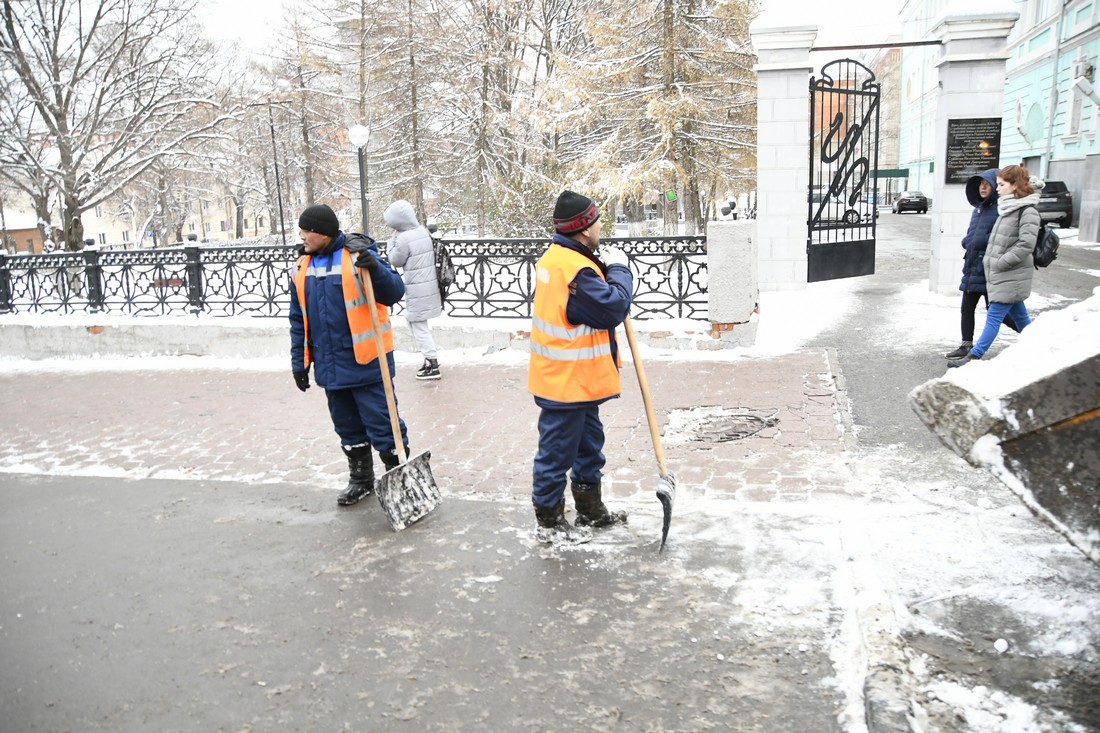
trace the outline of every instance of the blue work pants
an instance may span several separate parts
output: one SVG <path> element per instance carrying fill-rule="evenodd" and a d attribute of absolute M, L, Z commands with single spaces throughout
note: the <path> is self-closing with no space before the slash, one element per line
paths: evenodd
<path fill-rule="evenodd" d="M 348 447 L 369 443 L 380 453 L 393 452 L 395 448 L 383 384 L 378 384 L 345 389 L 326 389 L 329 410 L 334 426 L 343 446 Z M 408 445 L 406 425 L 403 420 L 399 419 L 404 446 Z"/>
<path fill-rule="evenodd" d="M 605 441 L 604 428 L 600 420 L 598 404 L 581 408 L 561 410 L 542 409 L 539 419 L 539 447 L 534 461 L 532 501 L 535 505 L 547 509 L 555 507 L 563 498 L 566 485 L 566 473 L 571 471 L 571 479 L 576 483 L 598 484 L 601 480 L 605 459 L 602 449 Z"/>

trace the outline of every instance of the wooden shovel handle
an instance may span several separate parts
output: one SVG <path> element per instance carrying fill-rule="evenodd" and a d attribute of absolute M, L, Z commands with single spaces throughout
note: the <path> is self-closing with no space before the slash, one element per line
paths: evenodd
<path fill-rule="evenodd" d="M 637 344 L 630 317 L 626 316 L 623 324 L 631 352 L 643 401 L 656 458 L 662 478 L 667 478 L 668 474 L 663 449 L 661 443 L 656 417 L 652 403 L 648 382 Z"/>
<path fill-rule="evenodd" d="M 404 445 L 402 438 L 394 393 L 384 342 L 377 315 L 376 302 L 372 282 L 369 276 L 364 276 L 362 268 L 355 268 L 367 300 L 376 350 L 382 376 L 391 426 L 395 443 L 395 450 L 400 464 L 404 464 L 406 460 Z M 350 252 L 345 252 L 345 256 L 350 256 Z"/>

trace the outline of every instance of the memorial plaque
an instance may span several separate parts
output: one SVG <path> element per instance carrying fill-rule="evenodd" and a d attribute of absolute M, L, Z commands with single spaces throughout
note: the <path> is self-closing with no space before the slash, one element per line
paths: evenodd
<path fill-rule="evenodd" d="M 999 168 L 1001 118 L 975 118 L 973 119 L 949 119 L 947 125 L 947 135 L 945 161 L 945 184 L 965 184 L 968 179 L 991 168 Z"/>

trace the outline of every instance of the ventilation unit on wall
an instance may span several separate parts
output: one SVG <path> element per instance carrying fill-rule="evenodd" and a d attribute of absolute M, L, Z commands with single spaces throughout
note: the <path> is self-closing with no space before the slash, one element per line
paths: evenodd
<path fill-rule="evenodd" d="M 1086 78 L 1090 83 L 1093 79 L 1094 69 L 1091 63 L 1087 60 L 1082 59 L 1074 62 L 1072 68 L 1071 79 L 1076 79 L 1082 77 Z"/>

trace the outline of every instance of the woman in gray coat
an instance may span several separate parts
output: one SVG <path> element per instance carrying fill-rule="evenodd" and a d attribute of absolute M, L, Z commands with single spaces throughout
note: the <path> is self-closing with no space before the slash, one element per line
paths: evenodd
<path fill-rule="evenodd" d="M 428 230 L 417 222 L 415 211 L 411 203 L 405 200 L 394 201 L 385 211 L 383 217 L 386 224 L 395 230 L 395 234 L 387 242 L 387 257 L 391 264 L 402 269 L 406 287 L 405 314 L 415 343 L 426 359 L 415 377 L 422 380 L 435 380 L 440 379 L 436 348 L 428 321 L 442 313 L 442 306 L 435 266 L 433 241 Z"/>
<path fill-rule="evenodd" d="M 974 359 L 981 359 L 993 343 L 1006 316 L 1010 316 L 1020 332 L 1031 323 L 1024 301 L 1030 295 L 1034 270 L 1033 253 L 1041 221 L 1038 211 L 1039 195 L 1031 186 L 1029 172 L 1023 166 L 1011 165 L 997 171 L 998 217 L 992 228 L 983 262 L 989 303 L 985 326 L 978 341 L 964 357 L 949 362 L 949 366 L 958 367 Z"/>

